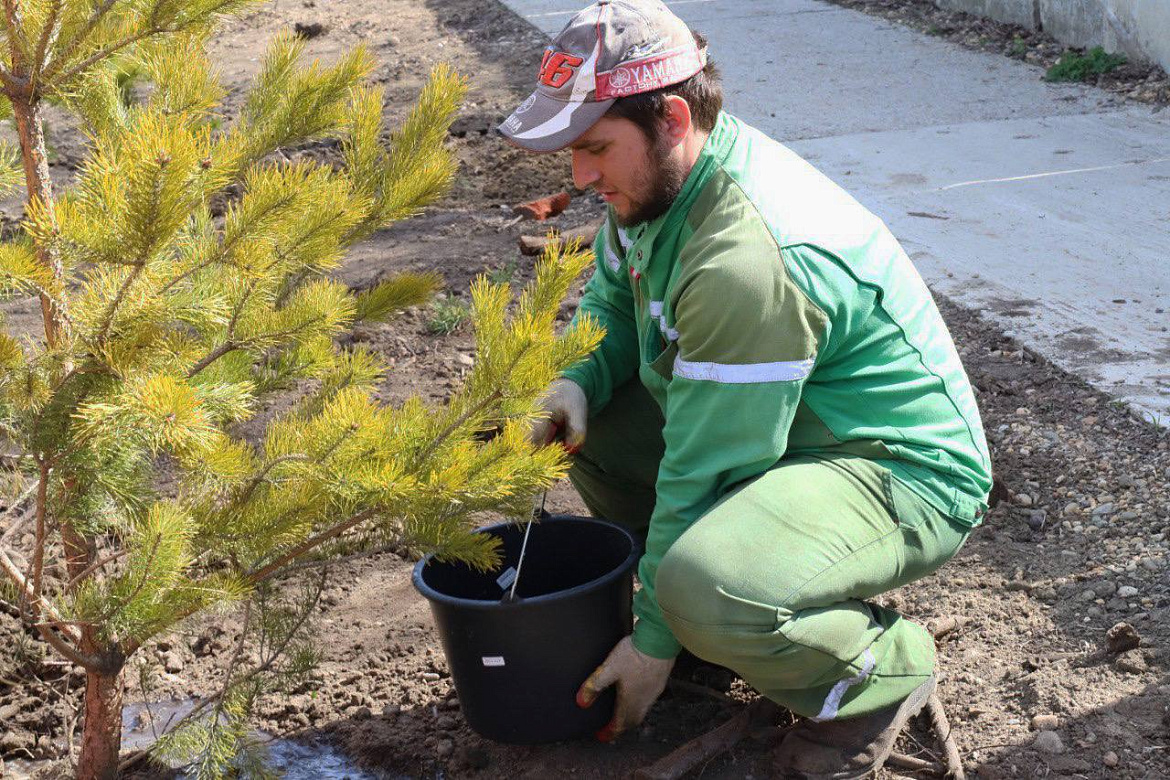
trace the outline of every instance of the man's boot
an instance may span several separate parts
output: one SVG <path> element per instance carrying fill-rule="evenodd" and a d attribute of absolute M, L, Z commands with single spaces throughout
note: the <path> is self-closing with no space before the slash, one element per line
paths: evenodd
<path fill-rule="evenodd" d="M 932 675 L 900 703 L 872 714 L 848 719 L 819 722 L 805 719 L 785 736 L 775 752 L 775 777 L 799 780 L 850 780 L 867 777 L 883 765 L 893 750 L 896 739 L 912 717 L 922 710 L 936 686 L 936 676 Z"/>

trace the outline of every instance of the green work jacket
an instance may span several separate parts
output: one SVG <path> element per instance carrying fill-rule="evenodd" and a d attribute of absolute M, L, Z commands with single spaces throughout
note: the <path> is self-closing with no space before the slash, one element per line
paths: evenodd
<path fill-rule="evenodd" d="M 576 316 L 593 315 L 607 330 L 599 349 L 564 375 L 584 388 L 593 414 L 607 405 L 615 388 L 637 375 L 663 410 L 665 452 L 658 471 L 655 506 L 639 571 L 642 588 L 635 600 L 634 645 L 651 657 L 670 658 L 681 648 L 666 625 L 655 597 L 655 574 L 664 554 L 685 530 L 734 487 L 781 464 L 784 456 L 843 452 L 877 460 L 944 514 L 973 527 L 981 519 L 992 480 L 988 450 L 973 392 L 947 328 L 924 282 L 886 225 L 794 152 L 723 112 L 674 203 L 662 217 L 635 226 L 620 228 L 611 213 L 595 242 L 596 270 L 586 287 Z"/>

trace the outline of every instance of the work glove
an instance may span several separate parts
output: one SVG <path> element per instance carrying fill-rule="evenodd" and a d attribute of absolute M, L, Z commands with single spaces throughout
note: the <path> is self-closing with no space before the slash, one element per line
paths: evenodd
<path fill-rule="evenodd" d="M 541 401 L 541 407 L 546 415 L 535 422 L 530 433 L 530 439 L 533 444 L 541 446 L 551 443 L 557 436 L 558 430 L 563 436 L 566 450 L 570 453 L 575 453 L 584 442 L 586 433 L 586 422 L 588 414 L 588 403 L 583 389 L 573 381 L 561 378 L 554 381 L 549 387 Z"/>
<path fill-rule="evenodd" d="M 581 686 L 576 695 L 577 705 L 584 708 L 591 706 L 601 692 L 616 683 L 617 687 L 617 699 L 613 717 L 596 735 L 600 741 L 610 742 L 627 729 L 641 723 L 652 705 L 665 689 L 675 659 L 659 659 L 643 654 L 633 644 L 631 636 L 626 636 L 617 644 L 604 661 Z"/>

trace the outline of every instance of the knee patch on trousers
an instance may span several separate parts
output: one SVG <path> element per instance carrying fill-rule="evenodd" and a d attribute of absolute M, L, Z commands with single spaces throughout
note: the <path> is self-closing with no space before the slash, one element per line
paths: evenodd
<path fill-rule="evenodd" d="M 743 581 L 744 570 L 738 561 L 712 554 L 706 545 L 693 543 L 693 537 L 684 535 L 663 557 L 656 574 L 655 585 L 658 604 L 664 613 L 689 624 L 719 628 L 761 631 L 771 631 L 777 627 L 778 613 L 777 605 L 759 601 L 739 595 L 753 590 L 748 582 Z M 773 582 L 779 592 L 791 590 L 781 582 Z"/>
<path fill-rule="evenodd" d="M 719 568 L 701 556 L 672 548 L 663 559 L 656 576 L 656 592 L 658 603 L 673 634 L 689 651 L 706 660 L 736 669 L 737 662 L 757 651 L 755 644 L 760 641 L 770 644 L 782 638 L 777 629 L 777 612 L 776 607 L 735 596 L 728 591 L 728 582 Z"/>

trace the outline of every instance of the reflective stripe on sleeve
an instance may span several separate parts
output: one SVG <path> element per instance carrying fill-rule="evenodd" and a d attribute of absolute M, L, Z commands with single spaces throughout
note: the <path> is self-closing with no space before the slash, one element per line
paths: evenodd
<path fill-rule="evenodd" d="M 815 363 L 815 357 L 799 361 L 787 361 L 747 364 L 724 364 L 708 362 L 692 362 L 676 357 L 673 368 L 673 374 L 683 378 L 729 384 L 756 383 L 800 380 L 809 376 Z"/>
<path fill-rule="evenodd" d="M 649 312 L 652 317 L 657 319 L 658 326 L 663 335 L 670 341 L 676 341 L 679 337 L 679 333 L 676 329 L 666 326 L 666 319 L 663 313 L 664 301 L 649 301 Z"/>

